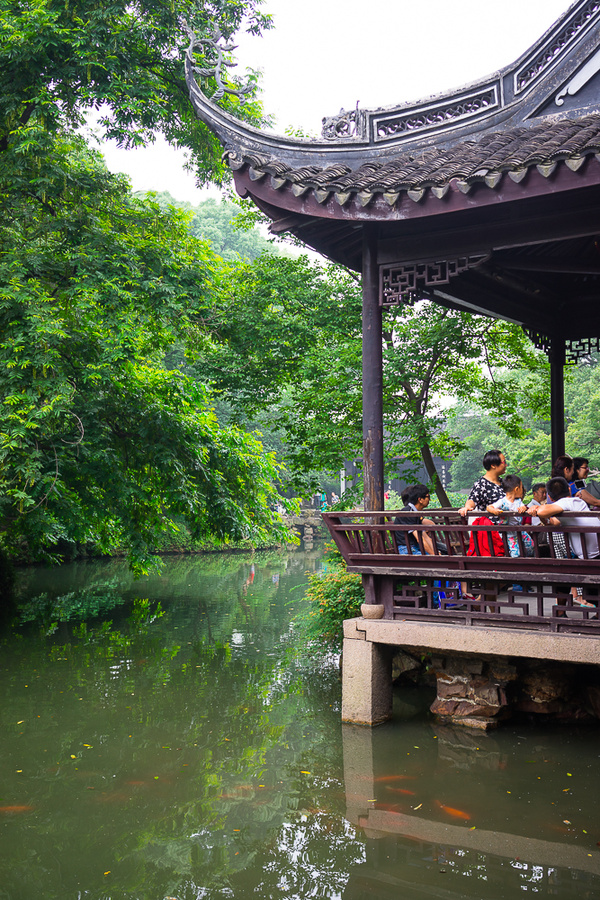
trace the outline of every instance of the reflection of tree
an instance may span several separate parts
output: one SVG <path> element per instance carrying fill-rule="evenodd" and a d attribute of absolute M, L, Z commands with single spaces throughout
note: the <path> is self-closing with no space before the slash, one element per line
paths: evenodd
<path fill-rule="evenodd" d="M 249 559 L 239 559 L 202 577 L 202 594 L 187 565 L 174 567 L 186 594 L 174 600 L 165 599 L 166 582 L 158 581 L 155 596 L 166 610 L 163 618 L 147 625 L 142 617 L 115 626 L 78 626 L 76 639 L 53 641 L 31 637 L 12 648 L 1 720 L 25 723 L 0 737 L 0 775 L 14 792 L 6 801 L 34 806 L 27 819 L 15 820 L 0 861 L 0 881 L 5 890 L 19 884 L 19 895 L 62 899 L 78 889 L 90 897 L 126 897 L 159 896 L 196 897 L 201 886 L 216 898 L 228 883 L 244 884 L 245 867 L 282 864 L 289 855 L 295 827 L 311 855 L 328 830 L 339 841 L 341 798 L 339 748 L 330 736 L 339 723 L 330 684 L 324 678 L 308 690 L 300 660 L 290 657 L 290 589 L 304 582 L 303 566 L 288 565 L 285 555 L 264 562 L 255 555 L 255 577 L 244 598 L 252 614 L 244 620 L 237 593 L 248 577 Z M 326 849 L 321 849 L 324 883 L 337 884 L 341 875 L 332 875 Z M 335 785 L 340 809 L 331 810 L 331 784 Z M 108 893 L 109 869 L 121 893 Z M 244 639 L 238 646 L 229 641 L 234 631 Z M 23 781 L 15 782 L 15 769 L 28 773 Z M 149 596 L 148 583 L 139 593 Z M 265 879 L 266 891 L 274 876 Z"/>

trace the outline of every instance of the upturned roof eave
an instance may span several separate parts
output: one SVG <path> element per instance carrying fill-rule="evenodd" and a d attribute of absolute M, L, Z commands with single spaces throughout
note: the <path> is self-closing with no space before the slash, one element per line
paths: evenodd
<path fill-rule="evenodd" d="M 270 133 L 243 122 L 221 109 L 203 94 L 194 76 L 194 61 L 190 51 L 185 56 L 185 74 L 191 99 L 197 115 L 218 137 L 234 164 L 244 151 L 274 158 L 295 168 L 313 165 L 320 167 L 344 163 L 354 168 L 369 160 L 380 160 L 406 152 L 417 152 L 432 146 L 444 148 L 463 140 L 477 140 L 489 131 L 521 123 L 535 115 L 541 101 L 557 90 L 557 85 L 581 64 L 581 55 L 591 44 L 598 45 L 600 8 L 589 0 L 576 0 L 563 15 L 527 50 L 514 62 L 482 78 L 456 88 L 421 99 L 368 110 L 351 111 L 345 115 L 356 115 L 362 122 L 362 134 L 334 138 L 308 139 Z M 474 115 L 458 116 L 412 132 L 409 127 L 399 134 L 387 127 L 394 117 L 417 117 L 436 113 L 441 107 L 467 102 L 484 94 L 489 89 L 493 98 L 487 109 L 485 105 Z M 576 26 L 577 36 L 567 40 L 564 48 L 545 64 L 541 73 L 535 74 L 535 61 Z M 554 115 L 567 117 L 568 112 L 556 110 Z M 335 122 L 339 117 L 334 116 L 328 121 Z"/>

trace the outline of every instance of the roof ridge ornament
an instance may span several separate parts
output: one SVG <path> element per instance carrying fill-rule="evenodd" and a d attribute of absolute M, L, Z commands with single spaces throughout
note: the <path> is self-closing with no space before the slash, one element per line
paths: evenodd
<path fill-rule="evenodd" d="M 217 89 L 210 98 L 214 101 L 220 99 L 227 93 L 238 98 L 241 102 L 245 102 L 245 95 L 251 92 L 254 87 L 250 84 L 236 88 L 229 87 L 223 79 L 223 68 L 234 68 L 238 63 L 226 59 L 224 54 L 233 52 L 238 46 L 227 40 L 222 33 L 220 28 L 211 19 L 208 24 L 212 29 L 212 37 L 199 37 L 183 18 L 183 24 L 190 42 L 185 52 L 194 73 L 206 78 L 213 76 L 217 84 Z M 200 66 L 195 65 L 194 52 L 199 51 L 201 47 L 208 65 Z"/>
<path fill-rule="evenodd" d="M 351 110 L 340 109 L 340 113 L 338 115 L 322 117 L 322 137 L 326 140 L 336 141 L 343 140 L 365 140 L 367 137 L 367 123 L 366 112 L 359 109 L 358 100 L 355 109 Z"/>

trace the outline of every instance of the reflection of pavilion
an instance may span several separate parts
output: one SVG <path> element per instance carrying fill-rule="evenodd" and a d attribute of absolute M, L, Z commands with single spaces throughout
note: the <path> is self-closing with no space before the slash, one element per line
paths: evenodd
<path fill-rule="evenodd" d="M 550 840 L 538 839 L 504 831 L 474 827 L 469 823 L 444 822 L 444 814 L 432 811 L 431 804 L 424 803 L 421 810 L 413 810 L 410 804 L 403 805 L 402 811 L 393 809 L 381 788 L 381 778 L 377 779 L 377 764 L 381 765 L 383 753 L 377 751 L 377 732 L 359 726 L 343 725 L 344 771 L 348 820 L 363 831 L 367 841 L 367 862 L 352 873 L 344 897 L 359 900 L 369 897 L 397 897 L 400 890 L 407 889 L 410 897 L 431 896 L 449 898 L 460 897 L 509 896 L 511 888 L 517 893 L 534 883 L 544 896 L 560 891 L 563 898 L 562 890 L 567 882 L 576 883 L 580 897 L 597 896 L 600 889 L 600 853 L 589 854 L 589 848 Z M 455 766 L 462 749 L 453 742 L 454 729 L 437 729 L 439 755 L 450 753 Z M 465 763 L 472 762 L 472 749 L 467 743 L 475 738 L 460 732 Z M 498 748 L 491 741 L 492 764 L 497 765 Z M 402 863 L 402 872 L 415 872 L 405 879 L 398 877 L 398 863 Z M 503 894 L 495 893 L 494 884 L 503 889 Z M 477 742 L 491 739 L 478 736 Z M 482 892 L 483 880 L 487 888 Z"/>

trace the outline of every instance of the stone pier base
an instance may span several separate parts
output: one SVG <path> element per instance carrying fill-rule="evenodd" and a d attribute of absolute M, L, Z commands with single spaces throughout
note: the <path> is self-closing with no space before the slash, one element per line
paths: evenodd
<path fill-rule="evenodd" d="M 431 707 L 431 711 L 437 716 L 439 720 L 486 730 L 496 727 L 500 721 L 510 715 L 509 702 L 509 684 L 517 679 L 517 667 L 498 660 L 488 661 L 474 657 L 440 657 L 432 659 L 432 668 L 436 676 L 437 696 Z"/>
<path fill-rule="evenodd" d="M 488 730 L 513 713 L 549 715 L 566 722 L 600 719 L 600 642 L 597 637 L 588 635 L 543 633 L 534 631 L 476 627 L 462 628 L 455 625 L 355 618 L 344 622 L 342 709 L 342 722 L 373 726 L 390 719 L 392 712 L 392 657 L 401 647 L 411 659 L 411 665 L 421 666 L 423 658 L 428 661 L 428 671 L 436 677 L 437 695 L 430 709 L 440 721 Z"/>

